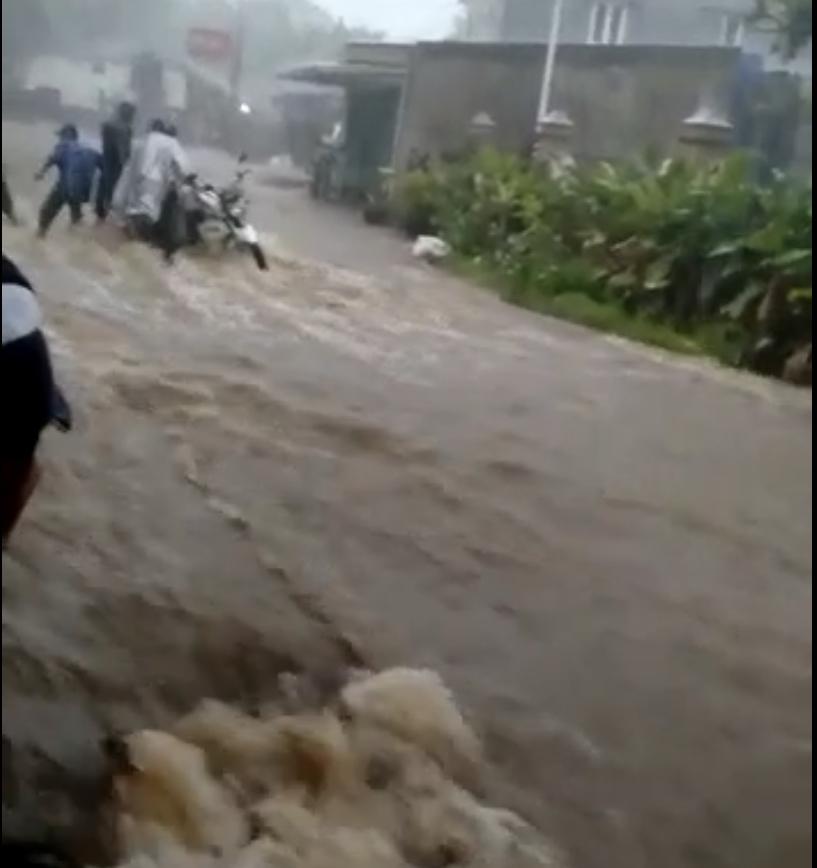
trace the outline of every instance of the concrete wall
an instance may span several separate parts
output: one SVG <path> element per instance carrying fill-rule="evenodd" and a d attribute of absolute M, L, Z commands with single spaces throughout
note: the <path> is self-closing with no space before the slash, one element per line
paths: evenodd
<path fill-rule="evenodd" d="M 697 108 L 702 95 L 712 107 L 727 106 L 736 75 L 738 52 L 729 49 L 705 48 L 564 45 L 560 47 L 554 81 L 552 108 L 566 110 L 575 124 L 575 154 L 584 158 L 612 158 L 634 156 L 651 146 L 667 153 L 676 143 L 683 120 Z M 463 148 L 468 142 L 470 119 L 479 112 L 487 112 L 496 123 L 495 144 L 503 149 L 522 150 L 533 144 L 546 46 L 535 44 L 424 43 L 417 46 L 410 66 L 396 148 L 396 166 L 401 169 L 413 149 L 432 154 Z"/>
<path fill-rule="evenodd" d="M 481 43 L 419 43 L 413 53 L 403 97 L 403 109 L 398 126 L 394 164 L 401 169 L 414 149 L 422 153 L 437 154 L 462 149 L 468 141 L 470 120 L 478 113 L 487 113 L 496 123 L 495 145 L 510 150 L 524 150 L 532 143 L 544 63 L 544 51 L 541 45 L 482 44 Z"/>
<path fill-rule="evenodd" d="M 105 109 L 108 102 L 133 97 L 130 85 L 130 67 L 129 63 L 96 65 L 86 61 L 80 61 L 54 56 L 40 56 L 33 59 L 28 66 L 22 84 L 24 89 L 54 88 L 60 91 L 62 104 L 90 110 Z"/>
<path fill-rule="evenodd" d="M 35 58 L 29 63 L 21 84 L 25 90 L 35 90 L 41 88 L 53 88 L 60 92 L 62 105 L 86 110 L 107 112 L 118 100 L 135 98 L 131 85 L 131 61 L 118 63 L 78 60 L 57 56 L 44 55 Z M 170 109 L 180 111 L 184 109 L 186 102 L 186 77 L 181 71 L 166 68 L 163 73 L 165 98 Z"/>
<path fill-rule="evenodd" d="M 671 152 L 679 138 L 683 121 L 702 104 L 728 115 L 737 77 L 739 52 L 731 49 L 682 47 L 594 46 L 565 46 L 560 53 L 554 81 L 552 108 L 565 110 L 575 125 L 574 151 L 578 157 L 594 159 L 634 156 L 651 149 L 664 153 Z"/>
<path fill-rule="evenodd" d="M 377 185 L 379 169 L 389 167 L 392 157 L 395 132 L 400 103 L 401 93 L 399 87 L 383 88 L 352 88 L 348 90 L 346 101 L 346 122 L 344 183 L 350 190 L 361 191 L 373 189 Z"/>

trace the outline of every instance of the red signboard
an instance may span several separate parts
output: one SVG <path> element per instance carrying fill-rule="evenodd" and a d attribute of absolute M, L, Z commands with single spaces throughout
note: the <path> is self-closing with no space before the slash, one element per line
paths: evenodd
<path fill-rule="evenodd" d="M 230 33 L 221 30 L 202 28 L 193 28 L 188 31 L 187 38 L 187 53 L 194 59 L 216 62 L 229 60 L 233 52 L 233 39 Z"/>

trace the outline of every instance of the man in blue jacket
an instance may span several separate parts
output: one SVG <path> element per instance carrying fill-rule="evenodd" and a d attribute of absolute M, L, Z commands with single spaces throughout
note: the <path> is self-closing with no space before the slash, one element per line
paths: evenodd
<path fill-rule="evenodd" d="M 101 168 L 101 155 L 93 149 L 79 142 L 78 132 L 74 124 L 66 124 L 59 130 L 57 144 L 35 177 L 39 181 L 52 166 L 58 170 L 57 180 L 41 206 L 39 214 L 39 236 L 44 237 L 52 222 L 66 204 L 69 208 L 72 223 L 76 225 L 82 218 L 82 205 L 90 200 L 95 173 Z"/>

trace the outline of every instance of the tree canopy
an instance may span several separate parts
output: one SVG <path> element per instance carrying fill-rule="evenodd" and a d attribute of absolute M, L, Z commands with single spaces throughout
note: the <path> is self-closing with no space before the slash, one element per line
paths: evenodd
<path fill-rule="evenodd" d="M 74 54 L 155 52 L 168 59 L 181 60 L 184 54 L 186 29 L 198 26 L 237 29 L 239 8 L 245 22 L 245 68 L 250 72 L 260 74 L 271 73 L 282 66 L 303 60 L 335 58 L 347 40 L 358 38 L 379 38 L 377 33 L 348 27 L 312 0 L 244 0 L 239 7 L 228 0 L 2 0 L 3 53 L 5 61 L 52 51 Z"/>
<path fill-rule="evenodd" d="M 776 50 L 783 56 L 790 59 L 796 56 L 812 40 L 812 0 L 755 0 L 755 10 L 751 19 L 753 24 L 760 29 L 772 33 L 776 38 Z"/>

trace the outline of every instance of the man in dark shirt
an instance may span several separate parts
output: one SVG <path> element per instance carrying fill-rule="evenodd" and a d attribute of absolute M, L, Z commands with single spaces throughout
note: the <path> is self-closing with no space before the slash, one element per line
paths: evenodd
<path fill-rule="evenodd" d="M 113 116 L 101 126 L 102 154 L 102 169 L 97 189 L 96 204 L 96 213 L 99 220 L 105 220 L 110 208 L 115 188 L 124 167 L 130 157 L 135 113 L 134 105 L 128 102 L 123 102 L 117 108 Z"/>

